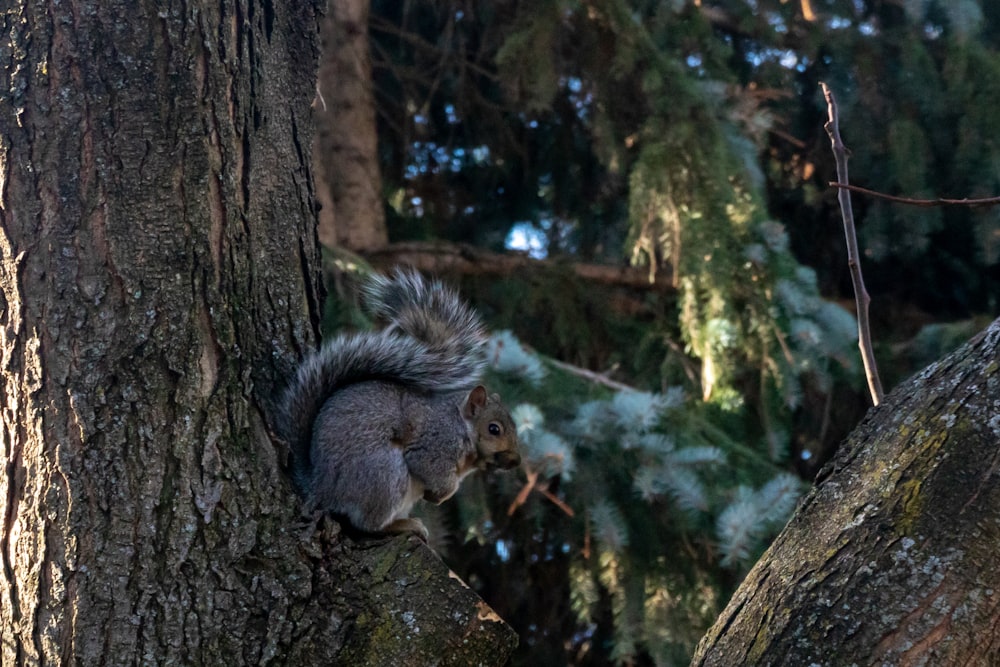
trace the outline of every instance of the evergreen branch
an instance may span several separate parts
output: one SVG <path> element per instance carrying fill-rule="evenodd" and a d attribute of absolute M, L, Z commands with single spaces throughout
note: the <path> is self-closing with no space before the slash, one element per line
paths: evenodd
<path fill-rule="evenodd" d="M 889 201 L 919 207 L 934 207 L 950 205 L 956 205 L 972 207 L 984 207 L 1000 205 L 1000 197 L 995 197 L 972 199 L 967 198 L 959 199 L 940 198 L 930 199 L 917 199 L 890 195 L 858 186 L 836 182 L 829 182 L 830 186 L 859 193 Z"/>
<path fill-rule="evenodd" d="M 579 278 L 599 284 L 641 290 L 652 290 L 664 293 L 676 292 L 673 282 L 673 272 L 667 267 L 660 267 L 652 280 L 648 270 L 638 267 L 634 267 L 579 263 L 568 264 L 564 261 L 549 259 L 534 259 L 522 253 L 493 253 L 468 244 L 411 241 L 393 243 L 381 248 L 369 250 L 364 253 L 367 260 L 377 268 L 391 267 L 402 264 L 411 266 L 418 270 L 435 274 L 446 273 L 459 273 L 469 275 L 508 275 L 523 274 L 525 270 L 560 269 L 567 267 Z"/>
<path fill-rule="evenodd" d="M 875 360 L 871 339 L 868 309 L 870 302 L 870 296 L 865 288 L 860 263 L 856 232 L 849 191 L 841 187 L 838 194 L 844 226 L 848 253 L 848 261 L 856 298 L 859 335 L 859 346 L 873 403 L 876 407 L 881 403 L 884 395 Z M 823 125 L 830 138 L 835 159 L 839 183 L 848 183 L 847 151 L 840 137 L 838 111 L 834 96 L 827 84 L 820 82 L 828 107 L 829 120 Z"/>

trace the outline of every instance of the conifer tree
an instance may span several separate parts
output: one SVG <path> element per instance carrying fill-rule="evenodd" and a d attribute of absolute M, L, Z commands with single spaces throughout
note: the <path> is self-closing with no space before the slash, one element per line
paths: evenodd
<path fill-rule="evenodd" d="M 998 108 L 993 77 L 979 78 L 999 65 L 1000 10 L 987 3 L 730 0 L 712 3 L 602 0 L 589 3 L 444 2 L 432 6 L 374 2 L 372 27 L 391 238 L 445 238 L 495 248 L 518 243 L 538 255 L 570 262 L 632 263 L 670 279 L 675 291 L 644 295 L 640 322 L 607 312 L 621 294 L 579 284 L 557 269 L 534 276 L 528 296 L 487 279 L 464 283 L 497 304 L 497 322 L 514 331 L 500 339 L 510 394 L 518 396 L 528 456 L 527 480 L 476 480 L 456 507 L 459 535 L 483 542 L 449 546 L 455 563 L 488 563 L 475 575 L 499 606 L 523 621 L 524 650 L 565 661 L 567 649 L 553 637 L 575 637 L 571 650 L 597 663 L 648 655 L 658 664 L 684 664 L 702 630 L 790 511 L 801 486 L 793 472 L 810 476 L 862 414 L 864 390 L 859 384 L 853 317 L 833 299 L 850 298 L 828 138 L 819 81 L 838 90 L 843 130 L 852 149 L 852 170 L 861 184 L 895 194 L 962 197 L 1000 194 L 993 165 L 1000 155 L 989 128 Z M 902 208 L 862 199 L 856 205 L 878 333 L 905 338 L 928 320 L 996 311 L 998 215 L 992 210 Z M 545 584 L 558 605 L 534 600 L 511 581 L 526 580 Z M 552 357 L 613 377 L 618 384 L 580 380 Z M 901 363 L 888 369 L 890 386 L 915 366 Z"/>

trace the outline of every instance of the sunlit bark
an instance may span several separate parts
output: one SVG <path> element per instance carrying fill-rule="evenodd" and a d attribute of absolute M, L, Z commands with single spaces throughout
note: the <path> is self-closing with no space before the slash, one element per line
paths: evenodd
<path fill-rule="evenodd" d="M 897 388 L 853 433 L 784 530 L 747 577 L 700 646 L 692 665 L 1000 665 L 1000 568 L 996 567 L 1000 528 L 1000 325 L 999 319 L 967 345 Z"/>

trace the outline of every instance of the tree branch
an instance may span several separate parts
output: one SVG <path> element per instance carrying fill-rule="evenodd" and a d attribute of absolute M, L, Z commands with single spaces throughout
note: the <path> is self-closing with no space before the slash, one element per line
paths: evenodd
<path fill-rule="evenodd" d="M 338 526 L 324 518 L 320 530 L 303 546 L 313 551 L 311 597 L 308 612 L 295 622 L 305 638 L 310 638 L 313 624 L 320 625 L 331 616 L 348 629 L 332 664 L 371 667 L 386 665 L 431 665 L 452 666 L 505 664 L 519 641 L 514 631 L 444 564 L 439 557 L 416 537 L 366 538 L 356 540 L 345 537 Z M 287 664 L 315 665 L 320 663 L 311 656 L 291 654 Z M 313 645 L 311 641 L 301 641 L 303 653 Z"/>
<path fill-rule="evenodd" d="M 920 207 L 933 207 L 949 205 L 958 205 L 972 207 L 986 207 L 1000 205 L 1000 197 L 973 199 L 966 198 L 960 199 L 937 198 L 933 199 L 917 199 L 890 195 L 846 183 L 830 182 L 830 186 L 859 193 L 897 203 Z"/>
<path fill-rule="evenodd" d="M 840 188 L 838 195 L 845 232 L 848 254 L 848 262 L 856 298 L 859 333 L 859 346 L 873 404 L 877 407 L 882 401 L 884 395 L 875 360 L 872 346 L 868 311 L 870 302 L 870 297 L 865 287 L 861 270 L 855 226 L 849 191 L 845 188 Z M 836 163 L 838 182 L 848 184 L 847 151 L 840 136 L 837 105 L 833 93 L 825 83 L 820 83 L 828 106 L 829 119 L 824 127 L 830 137 Z"/>
<path fill-rule="evenodd" d="M 602 374 L 564 362 L 559 361 L 555 359 L 546 359 L 548 363 L 564 371 L 590 381 L 610 388 L 619 391 L 636 391 L 635 387 L 630 386 L 612 379 Z"/>
<path fill-rule="evenodd" d="M 886 397 L 883 409 L 872 410 L 818 476 L 816 485 L 800 503 L 786 527 L 749 573 L 699 645 L 691 667 L 730 667 L 734 665 L 807 665 L 836 648 L 836 664 L 883 665 L 998 665 L 1000 608 L 995 599 L 1000 581 L 1000 570 L 995 567 L 1000 495 L 995 398 L 1000 387 L 1000 318 L 968 344 L 909 379 Z"/>
<path fill-rule="evenodd" d="M 672 284 L 672 270 L 668 267 L 660 267 L 653 273 L 647 268 L 563 262 L 559 260 L 539 260 L 520 253 L 493 253 L 470 245 L 462 244 L 427 242 L 401 242 L 364 253 L 366 259 L 378 269 L 404 263 L 424 272 L 443 273 L 511 275 L 523 272 L 527 269 L 566 267 L 579 277 L 598 284 L 642 290 L 672 292 L 676 289 Z"/>

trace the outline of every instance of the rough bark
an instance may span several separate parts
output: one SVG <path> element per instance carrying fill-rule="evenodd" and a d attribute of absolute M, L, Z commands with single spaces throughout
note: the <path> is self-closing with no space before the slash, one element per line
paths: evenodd
<path fill-rule="evenodd" d="M 379 248 L 388 242 L 381 179 L 377 156 L 377 140 L 371 59 L 368 35 L 369 0 L 328 0 L 327 14 L 321 22 L 322 55 L 318 74 L 314 163 L 317 186 L 317 197 L 321 204 L 319 215 L 319 239 L 327 247 L 341 246 L 355 251 Z"/>
<path fill-rule="evenodd" d="M 426 550 L 402 539 L 374 544 L 310 535 L 298 519 L 298 506 L 267 430 L 269 400 L 302 350 L 314 345 L 320 304 L 310 162 L 317 23 L 313 3 L 130 2 L 26 2 L 3 10 L 0 55 L 4 95 L 0 110 L 0 382 L 4 469 L 0 475 L 0 656 L 1 664 L 336 664 L 341 651 L 354 651 L 372 618 L 383 619 L 375 643 L 407 665 L 422 656 L 408 630 L 418 623 L 423 641 L 450 647 L 449 640 L 466 632 L 502 663 L 512 639 L 505 624 L 474 616 L 479 608 L 456 591 L 461 587 L 429 559 Z"/>
<path fill-rule="evenodd" d="M 1000 665 L 1000 573 L 996 555 L 1000 537 L 1000 323 L 999 319 L 967 345 L 900 386 L 853 433 L 783 531 L 747 577 L 700 645 L 692 665 Z"/>
<path fill-rule="evenodd" d="M 337 537 L 338 529 L 336 523 L 328 522 L 328 528 L 313 541 L 313 545 L 333 544 L 315 564 L 313 572 L 320 594 L 314 597 L 314 613 L 334 616 L 345 621 L 344 644 L 337 650 L 334 662 L 318 660 L 308 652 L 291 654 L 288 664 L 336 664 L 354 667 L 406 667 L 492 665 L 505 665 L 517 644 L 517 637 L 509 627 L 429 549 L 416 537 L 356 542 Z"/>

